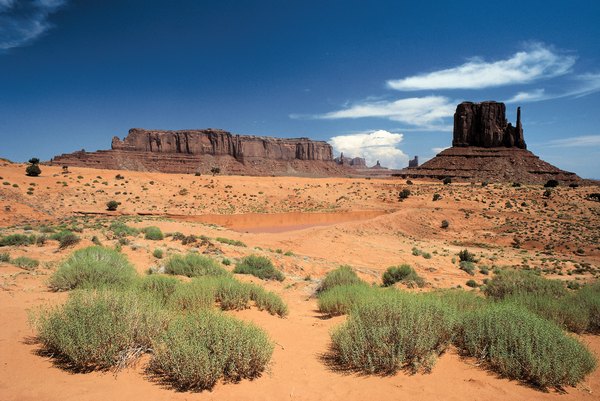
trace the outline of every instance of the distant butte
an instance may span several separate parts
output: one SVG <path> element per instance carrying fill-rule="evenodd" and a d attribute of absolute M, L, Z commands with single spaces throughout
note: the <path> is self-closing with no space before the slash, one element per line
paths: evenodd
<path fill-rule="evenodd" d="M 180 130 L 174 131 L 133 128 L 123 140 L 113 137 L 111 149 L 92 152 L 79 151 L 54 157 L 50 162 L 57 165 L 174 173 L 209 173 L 213 167 L 219 167 L 222 174 L 239 175 L 318 175 L 322 176 L 346 174 L 348 169 L 335 163 L 331 145 L 323 141 L 314 141 L 307 138 L 279 138 L 233 134 L 220 129 Z"/>
<path fill-rule="evenodd" d="M 505 115 L 505 104 L 493 101 L 487 101 L 482 103 L 464 102 L 458 105 L 454 117 L 454 125 L 452 147 L 445 150 L 420 166 L 401 170 L 397 175 L 415 178 L 442 178 L 449 177 L 464 181 L 478 181 L 536 183 L 544 183 L 551 178 L 563 182 L 574 182 L 582 180 L 576 174 L 564 171 L 544 161 L 526 149 L 521 120 L 521 110 L 517 107 L 517 120 L 515 126 L 508 122 Z"/>

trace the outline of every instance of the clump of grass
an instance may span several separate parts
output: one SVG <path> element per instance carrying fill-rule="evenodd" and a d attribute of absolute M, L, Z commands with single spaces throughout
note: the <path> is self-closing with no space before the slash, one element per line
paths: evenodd
<path fill-rule="evenodd" d="M 465 250 L 462 250 L 458 253 L 459 259 L 462 262 L 467 262 L 476 263 L 477 261 L 474 254 L 470 252 L 466 249 L 463 249 Z"/>
<path fill-rule="evenodd" d="M 282 272 L 276 269 L 268 258 L 262 256 L 250 255 L 245 257 L 239 262 L 236 265 L 233 271 L 234 273 L 243 274 L 250 274 L 255 276 L 264 280 L 272 280 L 283 281 L 285 277 Z"/>
<path fill-rule="evenodd" d="M 0 247 L 5 246 L 26 246 L 32 244 L 31 237 L 23 234 L 11 234 L 0 238 Z"/>
<path fill-rule="evenodd" d="M 201 309 L 207 309 L 213 307 L 215 302 L 215 288 L 209 285 L 207 285 L 201 280 L 193 280 L 188 283 L 180 283 L 176 285 L 173 292 L 168 299 L 167 304 L 170 308 L 181 311 L 193 311 Z"/>
<path fill-rule="evenodd" d="M 80 288 L 125 287 L 133 283 L 137 275 L 135 269 L 129 262 L 126 257 L 115 250 L 108 248 L 96 246 L 92 246 L 75 251 L 67 260 L 60 265 L 58 269 L 51 277 L 49 283 L 49 287 L 55 291 L 63 291 Z"/>
<path fill-rule="evenodd" d="M 39 339 L 43 346 L 45 352 L 58 358 L 64 366 L 79 371 L 85 371 L 125 366 L 129 360 L 147 351 L 152 345 L 152 340 L 162 332 L 167 322 L 167 316 L 160 311 L 150 299 L 130 291 L 79 291 L 72 294 L 63 306 L 49 308 L 42 311 L 32 320 L 37 330 Z"/>
<path fill-rule="evenodd" d="M 160 229 L 161 228 L 159 228 L 155 226 L 148 226 L 150 227 L 146 227 L 141 231 L 143 231 L 145 235 L 145 239 L 150 240 L 155 240 L 155 241 L 164 239 L 164 235 Z"/>
<path fill-rule="evenodd" d="M 288 308 L 284 301 L 278 295 L 274 293 L 269 291 L 265 291 L 262 287 L 256 285 L 250 284 L 251 288 L 250 295 L 256 306 L 260 311 L 264 310 L 273 315 L 277 315 L 281 317 L 284 317 L 288 315 Z"/>
<path fill-rule="evenodd" d="M 343 265 L 327 273 L 327 274 L 321 283 L 318 290 L 319 292 L 323 292 L 328 290 L 336 286 L 358 284 L 364 283 L 364 281 L 359 278 L 354 270 L 349 266 Z"/>
<path fill-rule="evenodd" d="M 154 354 L 149 366 L 150 370 L 180 390 L 196 390 L 211 389 L 219 379 L 235 382 L 244 379 L 251 379 L 259 376 L 267 366 L 273 351 L 273 346 L 265 332 L 252 324 L 243 322 L 223 314 L 210 311 L 203 311 L 175 319 L 169 325 L 165 333 L 155 342 Z"/>
<path fill-rule="evenodd" d="M 215 240 L 221 243 L 223 243 L 235 246 L 243 247 L 247 247 L 247 245 L 243 242 L 239 240 L 234 240 L 226 238 L 221 237 L 217 237 Z"/>
<path fill-rule="evenodd" d="M 143 292 L 150 294 L 161 302 L 162 305 L 165 305 L 170 297 L 175 291 L 176 288 L 180 282 L 174 277 L 157 274 L 151 274 L 138 281 L 138 289 Z"/>
<path fill-rule="evenodd" d="M 3 263 L 10 262 L 11 259 L 9 253 L 5 252 L 1 253 L 0 254 L 0 262 L 5 262 Z"/>
<path fill-rule="evenodd" d="M 69 230 L 63 230 L 58 232 L 51 235 L 50 238 L 59 242 L 59 248 L 62 249 L 75 245 L 80 242 L 80 237 L 76 235 L 76 234 Z"/>
<path fill-rule="evenodd" d="M 415 371 L 422 370 L 429 371 L 433 365 L 436 356 L 451 343 L 456 319 L 454 310 L 446 306 L 438 299 L 410 294 L 405 294 L 393 290 L 382 292 L 385 296 L 372 298 L 355 306 L 350 313 L 347 321 L 336 329 L 331 335 L 333 356 L 342 367 L 367 373 L 392 374 L 405 367 Z"/>
<path fill-rule="evenodd" d="M 11 260 L 11 263 L 16 266 L 23 269 L 28 270 L 33 270 L 39 266 L 39 261 L 25 256 L 21 256 Z"/>
<path fill-rule="evenodd" d="M 392 266 L 387 269 L 383 274 L 382 278 L 384 287 L 391 286 L 398 282 L 401 282 L 406 285 L 410 288 L 417 287 L 422 288 L 425 284 L 425 280 L 417 274 L 415 270 L 408 264 L 404 264 L 399 266 Z"/>
<path fill-rule="evenodd" d="M 158 248 L 153 251 L 153 256 L 158 259 L 162 259 L 163 257 L 163 250 Z"/>
<path fill-rule="evenodd" d="M 196 254 L 197 253 L 189 253 L 184 256 L 180 255 L 173 255 L 166 261 L 165 268 L 165 274 L 182 275 L 189 277 L 206 276 L 225 276 L 230 274 L 224 269 L 214 260 L 208 257 Z"/>
<path fill-rule="evenodd" d="M 494 276 L 487 284 L 485 290 L 485 295 L 497 299 L 502 299 L 510 295 L 531 293 L 548 295 L 552 297 L 561 297 L 565 295 L 567 291 L 563 284 L 559 281 L 546 279 L 538 275 L 531 271 L 521 270 L 505 270 L 496 272 Z"/>
<path fill-rule="evenodd" d="M 364 303 L 368 299 L 376 296 L 381 292 L 376 288 L 371 287 L 363 283 L 358 284 L 342 285 L 335 286 L 325 291 L 319 293 L 318 300 L 318 307 L 320 312 L 331 316 L 347 314 L 353 308 L 357 305 Z"/>
<path fill-rule="evenodd" d="M 133 227 L 128 226 L 123 222 L 117 220 L 110 224 L 109 230 L 112 231 L 115 237 L 121 238 L 129 236 L 136 236 L 139 234 L 139 230 Z"/>
<path fill-rule="evenodd" d="M 529 382 L 542 388 L 575 385 L 596 367 L 596 362 L 592 354 L 577 340 L 564 334 L 559 327 L 514 304 L 500 303 L 476 310 L 464 316 L 459 343 L 466 353 L 487 362 L 490 368 L 504 376 Z"/>

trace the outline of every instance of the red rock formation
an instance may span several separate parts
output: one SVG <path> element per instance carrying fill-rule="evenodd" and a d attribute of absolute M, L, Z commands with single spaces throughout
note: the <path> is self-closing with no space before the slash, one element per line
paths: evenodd
<path fill-rule="evenodd" d="M 52 160 L 52 164 L 101 168 L 180 173 L 209 172 L 212 166 L 219 166 L 224 174 L 247 174 L 260 175 L 283 174 L 305 174 L 336 175 L 345 174 L 345 169 L 333 163 L 332 146 L 322 141 L 313 141 L 307 138 L 276 138 L 238 135 L 219 129 L 167 131 L 149 130 L 135 128 L 130 130 L 127 136 L 122 140 L 115 136 L 112 141 L 112 150 L 89 152 L 82 151 L 58 156 Z"/>

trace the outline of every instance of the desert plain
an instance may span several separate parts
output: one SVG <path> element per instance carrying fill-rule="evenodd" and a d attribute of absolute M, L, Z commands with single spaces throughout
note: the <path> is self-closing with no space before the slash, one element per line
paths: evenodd
<path fill-rule="evenodd" d="M 340 400 L 600 400 L 600 372 L 598 368 L 574 387 L 540 389 L 520 381 L 504 378 L 451 346 L 439 356 L 430 372 L 412 372 L 404 369 L 392 375 L 370 375 L 336 369 L 325 358 L 331 346 L 330 332 L 348 318 L 344 316 L 331 316 L 319 312 L 316 291 L 326 273 L 342 265 L 350 265 L 364 281 L 380 286 L 382 273 L 390 266 L 409 264 L 427 283 L 421 288 L 401 288 L 405 291 L 422 292 L 458 287 L 478 293 L 495 269 L 511 268 L 537 270 L 546 278 L 561 280 L 575 288 L 600 277 L 600 203 L 587 198 L 590 193 L 598 193 L 598 186 L 556 187 L 547 195 L 544 186 L 506 183 L 453 183 L 387 178 L 328 177 L 324 178 L 223 176 L 124 171 L 42 165 L 42 175 L 34 177 L 25 176 L 25 165 L 2 162 L 0 166 L 0 235 L 20 234 L 39 235 L 46 227 L 66 227 L 81 238 L 77 244 L 60 248 L 56 240 L 24 246 L 0 247 L 13 259 L 23 256 L 39 261 L 38 267 L 24 268 L 0 261 L 0 400 L 12 400 Z M 281 296 L 290 310 L 285 319 L 252 308 L 225 312 L 263 328 L 275 345 L 271 361 L 260 377 L 235 383 L 221 382 L 208 391 L 180 391 L 150 378 L 146 369 L 148 354 L 122 370 L 79 373 L 62 368 L 53 357 L 41 353 L 34 328 L 29 324 L 29 315 L 40 307 L 65 303 L 69 293 L 50 291 L 47 280 L 73 251 L 93 245 L 92 239 L 109 247 L 118 246 L 141 275 L 161 265 L 167 256 L 195 251 L 205 253 L 219 261 L 234 261 L 252 254 L 268 257 L 285 276 L 283 281 L 265 281 L 249 275 L 235 275 L 241 281 L 255 283 Z M 155 225 L 167 234 L 163 240 L 148 240 L 141 234 L 120 242 L 108 228 L 117 219 L 136 229 Z M 479 259 L 472 274 L 459 268 L 458 253 L 466 248 Z M 569 334 L 576 337 L 600 358 L 600 337 L 592 334 Z M 204 238 L 185 245 L 168 233 Z M 116 211 L 105 210 L 110 199 L 120 203 Z M 152 253 L 160 248 L 166 257 L 158 260 Z M 411 195 L 399 200 L 399 193 L 407 188 Z"/>

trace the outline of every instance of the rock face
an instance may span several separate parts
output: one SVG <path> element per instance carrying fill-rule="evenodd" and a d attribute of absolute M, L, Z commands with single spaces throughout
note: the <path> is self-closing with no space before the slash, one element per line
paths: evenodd
<path fill-rule="evenodd" d="M 367 168 L 366 162 L 364 158 L 356 157 L 352 158 L 344 156 L 343 152 L 342 152 L 339 157 L 335 158 L 334 160 L 337 164 L 341 165 L 350 166 L 350 167 L 362 169 Z"/>
<path fill-rule="evenodd" d="M 408 164 L 408 168 L 415 168 L 419 166 L 418 156 L 415 155 L 414 159 L 410 160 L 409 160 Z"/>
<path fill-rule="evenodd" d="M 480 103 L 464 102 L 458 105 L 454 117 L 453 146 L 458 147 L 476 146 L 485 148 L 504 147 L 514 147 L 526 149 L 520 115 L 520 108 L 517 109 L 517 121 L 515 127 L 508 123 L 505 114 L 506 111 L 504 103 L 489 101 Z"/>
<path fill-rule="evenodd" d="M 91 152 L 80 151 L 55 157 L 51 163 L 60 165 L 175 173 L 208 173 L 212 167 L 218 166 L 224 174 L 244 174 L 261 175 L 284 174 L 289 175 L 302 174 L 333 175 L 343 174 L 345 170 L 333 162 L 332 146 L 323 141 L 314 141 L 307 138 L 279 138 L 239 135 L 218 129 L 165 131 L 134 128 L 130 130 L 127 136 L 122 140 L 117 137 L 113 137 L 111 150 Z"/>
<path fill-rule="evenodd" d="M 581 181 L 581 178 L 573 173 L 564 171 L 544 161 L 526 149 L 521 121 L 520 107 L 517 111 L 517 120 L 515 128 L 505 118 L 505 104 L 497 102 L 484 102 L 480 103 L 464 102 L 457 106 L 454 118 L 453 146 L 441 152 L 432 159 L 417 167 L 400 170 L 393 175 L 415 178 L 432 178 L 439 179 L 447 177 L 463 181 L 517 182 L 524 183 L 545 183 L 549 178 L 568 183 Z"/>

